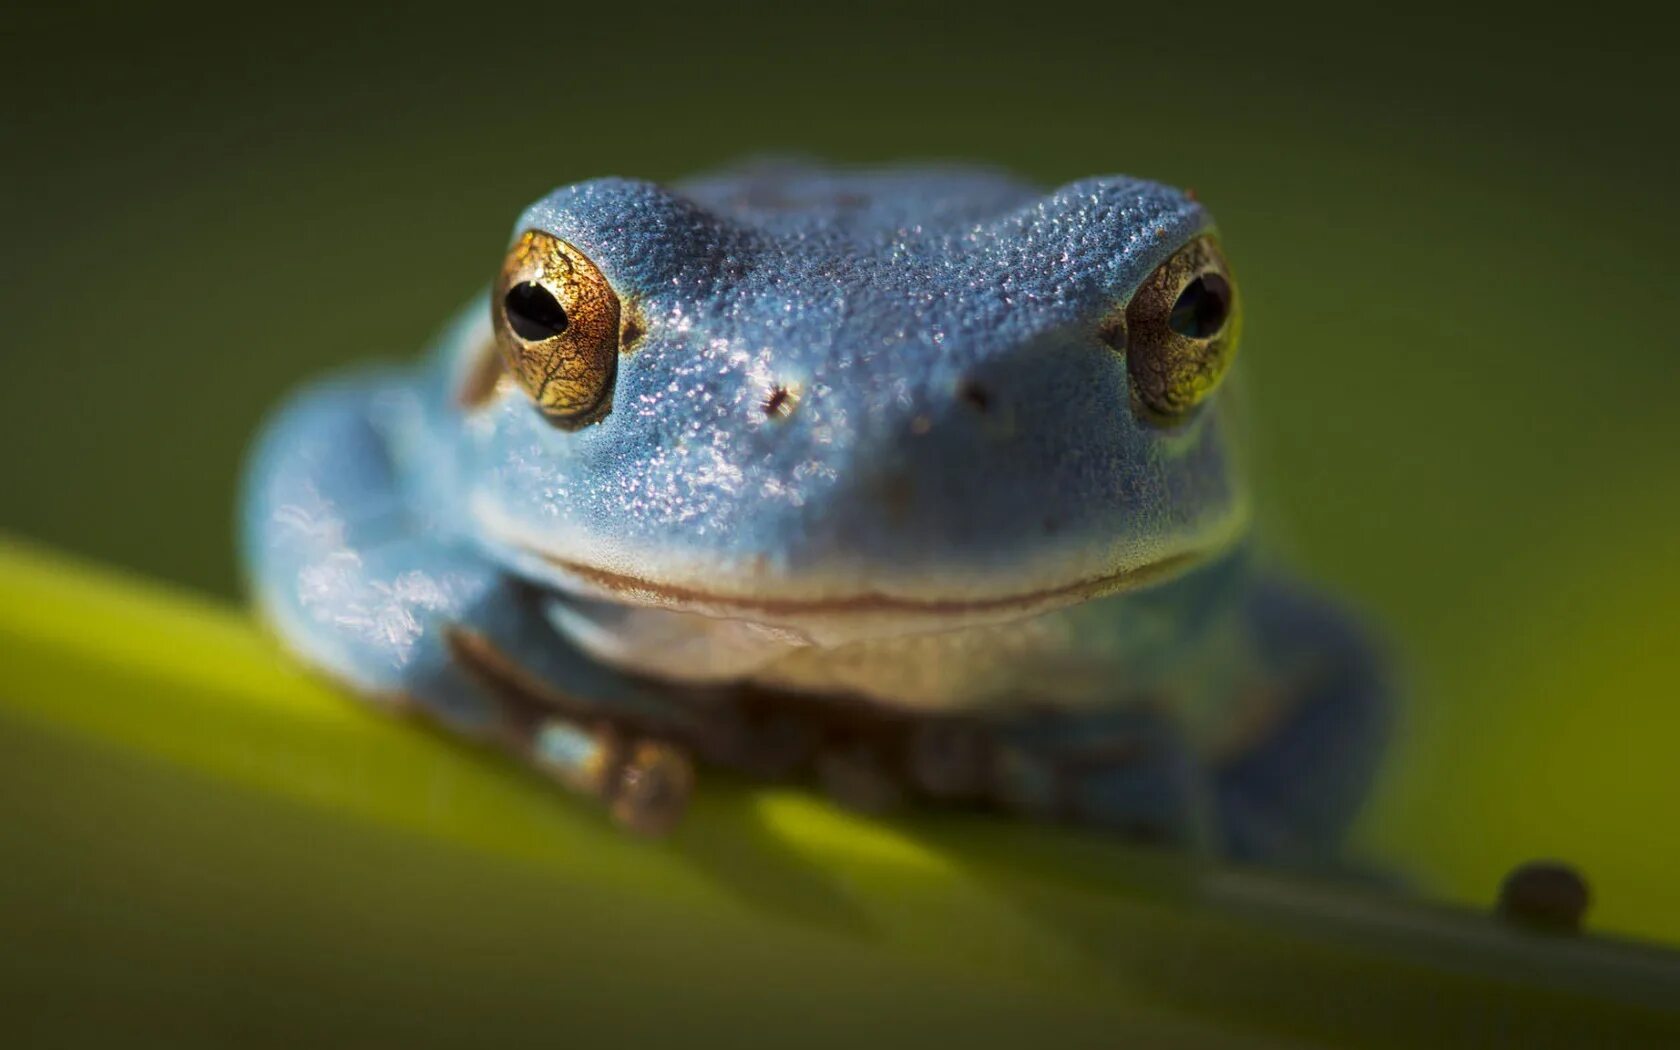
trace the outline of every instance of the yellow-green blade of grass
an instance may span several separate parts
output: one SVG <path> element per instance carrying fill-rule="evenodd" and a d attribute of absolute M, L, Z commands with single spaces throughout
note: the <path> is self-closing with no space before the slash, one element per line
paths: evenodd
<path fill-rule="evenodd" d="M 1680 1041 L 1680 965 L 1670 953 L 1618 941 L 1524 934 L 1472 913 L 1435 908 L 1384 894 L 1205 864 L 1081 836 L 975 818 L 858 819 L 797 792 L 708 783 L 676 836 L 653 844 L 621 835 L 596 812 L 503 760 L 379 716 L 300 671 L 240 611 L 14 543 L 0 543 L 0 1038 L 12 1045 L 564 1045 L 578 1040 L 641 1045 L 848 1045 L 956 1040 L 970 1045 L 1297 1046 L 1660 1045 Z"/>

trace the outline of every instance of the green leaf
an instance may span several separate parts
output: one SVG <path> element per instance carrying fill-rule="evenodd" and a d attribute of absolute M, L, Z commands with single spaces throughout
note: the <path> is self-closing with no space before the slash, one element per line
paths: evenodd
<path fill-rule="evenodd" d="M 1680 1041 L 1680 961 L 1672 954 L 1620 941 L 1524 934 L 1482 916 L 1287 876 L 1220 867 L 1082 836 L 976 818 L 858 819 L 796 792 L 710 782 L 672 840 L 643 843 L 504 759 L 365 710 L 293 665 L 237 610 L 15 544 L 0 544 L 0 1006 L 20 1044 L 333 1045 L 567 1043 L 846 1045 L 939 1041 L 1167 1046 L 1337 1046 L 1642 1045 Z"/>

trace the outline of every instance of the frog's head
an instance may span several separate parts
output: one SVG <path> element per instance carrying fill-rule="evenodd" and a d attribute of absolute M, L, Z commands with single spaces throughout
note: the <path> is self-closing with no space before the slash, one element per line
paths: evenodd
<path fill-rule="evenodd" d="M 1206 213 L 1189 195 L 1129 177 L 1089 178 L 1044 195 L 1000 175 L 966 169 L 842 173 L 779 165 L 703 180 L 678 191 L 619 178 L 585 182 L 553 192 L 522 215 L 489 309 L 507 379 L 467 417 L 468 506 L 482 535 L 530 574 L 576 593 L 781 625 L 823 640 L 1009 619 L 1162 579 L 1227 546 L 1241 529 L 1245 505 L 1226 448 L 1218 388 L 1238 339 L 1237 297 Z"/>

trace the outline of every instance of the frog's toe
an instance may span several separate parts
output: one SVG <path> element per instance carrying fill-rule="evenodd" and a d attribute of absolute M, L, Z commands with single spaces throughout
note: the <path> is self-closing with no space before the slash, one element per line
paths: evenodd
<path fill-rule="evenodd" d="M 676 826 L 686 811 L 693 789 L 695 778 L 693 761 L 686 750 L 667 742 L 641 741 L 628 748 L 620 762 L 608 791 L 610 811 L 615 820 L 629 830 L 645 835 L 656 836 L 666 834 Z"/>

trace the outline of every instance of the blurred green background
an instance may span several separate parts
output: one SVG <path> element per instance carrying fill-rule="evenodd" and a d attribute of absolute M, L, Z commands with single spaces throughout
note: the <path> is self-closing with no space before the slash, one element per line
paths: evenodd
<path fill-rule="evenodd" d="M 0 386 L 0 528 L 227 596 L 238 592 L 229 520 L 243 447 L 266 407 L 299 379 L 354 357 L 409 355 L 491 270 L 519 207 L 557 184 L 604 173 L 671 178 L 754 151 L 797 150 L 849 161 L 984 158 L 1050 183 L 1119 170 L 1194 187 L 1218 217 L 1248 300 L 1246 362 L 1262 528 L 1301 570 L 1353 594 L 1390 628 L 1414 697 L 1389 779 L 1362 836 L 1446 898 L 1484 904 L 1513 862 L 1546 854 L 1579 863 L 1597 886 L 1599 927 L 1679 942 L 1680 660 L 1680 414 L 1670 268 L 1677 214 L 1671 28 L 1599 6 L 1564 18 L 1405 14 L 1223 10 L 1210 4 L 872 13 L 851 5 L 755 8 L 465 4 L 438 14 L 240 8 L 14 11 L 0 45 L 5 114 L 0 299 L 7 378 Z"/>

